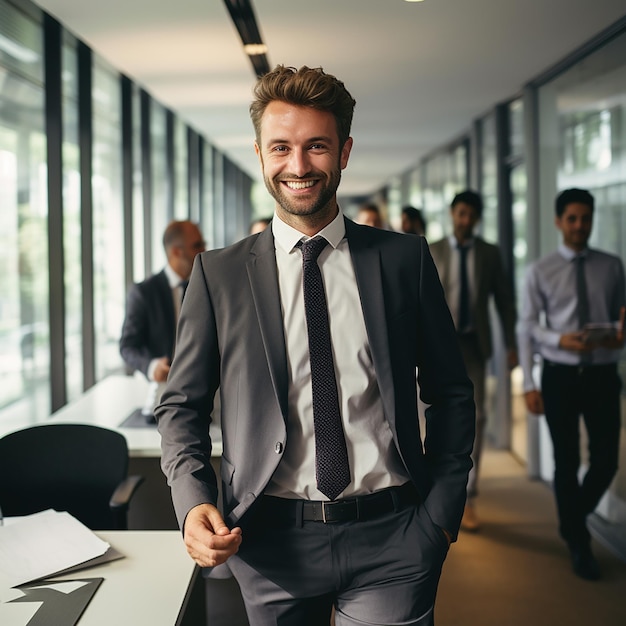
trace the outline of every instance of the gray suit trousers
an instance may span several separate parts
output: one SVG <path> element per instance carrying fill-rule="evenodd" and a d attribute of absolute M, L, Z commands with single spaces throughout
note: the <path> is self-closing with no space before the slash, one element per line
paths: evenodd
<path fill-rule="evenodd" d="M 448 550 L 447 540 L 441 529 L 433 523 L 424 507 L 412 505 L 398 511 L 393 511 L 370 520 L 330 524 L 312 521 L 279 523 L 266 513 L 261 520 L 253 514 L 243 530 L 244 539 L 238 554 L 230 558 L 228 562 L 240 586 L 251 626 L 324 626 L 329 624 L 331 609 L 335 605 L 335 626 L 382 625 L 405 625 L 432 626 L 434 601 L 442 565 Z"/>

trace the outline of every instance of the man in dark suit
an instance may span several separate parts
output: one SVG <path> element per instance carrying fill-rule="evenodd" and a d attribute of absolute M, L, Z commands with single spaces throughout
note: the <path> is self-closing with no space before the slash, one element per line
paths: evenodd
<path fill-rule="evenodd" d="M 201 567 L 212 567 L 226 562 L 239 582 L 251 626 L 328 624 L 333 605 L 337 626 L 371 623 L 431 625 L 439 575 L 450 542 L 456 538 L 464 505 L 474 428 L 472 393 L 438 277 L 424 239 L 358 225 L 342 216 L 335 195 L 352 146 L 350 131 L 354 101 L 341 82 L 319 69 L 278 67 L 258 81 L 250 111 L 256 132 L 256 146 L 267 189 L 277 202 L 271 228 L 224 249 L 207 252 L 197 257 L 181 314 L 176 357 L 156 416 L 162 437 L 162 462 L 188 552 Z M 208 424 L 214 392 L 220 386 L 223 451 L 221 462 L 223 513 L 217 509 L 218 485 L 210 463 L 211 449 Z M 418 366 L 423 400 L 429 403 L 425 447 L 420 438 L 415 377 Z"/>
<path fill-rule="evenodd" d="M 137 284 L 133 284 L 128 293 L 125 319 L 120 340 L 120 354 L 129 368 L 142 372 L 149 380 L 161 383 L 167 379 L 174 348 L 177 318 L 180 310 L 180 305 L 196 254 L 205 250 L 205 243 L 198 226 L 191 221 L 174 221 L 169 224 L 163 235 L 163 243 L 167 259 L 167 265 L 162 271 Z"/>
<path fill-rule="evenodd" d="M 473 466 L 468 483 L 468 497 L 461 527 L 472 532 L 478 530 L 479 522 L 475 507 L 475 501 L 486 418 L 485 405 L 485 389 L 486 365 L 492 353 L 492 341 L 489 317 L 489 303 L 492 296 L 502 325 L 509 369 L 515 367 L 518 361 L 515 335 L 516 309 L 512 286 L 503 269 L 500 251 L 497 246 L 486 242 L 473 231 L 482 217 L 483 203 L 479 193 L 468 190 L 456 195 L 451 204 L 450 213 L 454 231 L 451 236 L 431 244 L 430 249 L 440 277 L 455 324 L 468 374 L 473 383 L 476 409 L 476 435 L 472 456 Z"/>

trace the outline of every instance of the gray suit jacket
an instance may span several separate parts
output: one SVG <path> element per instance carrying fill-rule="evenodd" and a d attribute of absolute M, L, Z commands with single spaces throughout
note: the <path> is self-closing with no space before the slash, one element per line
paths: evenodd
<path fill-rule="evenodd" d="M 471 294 L 471 312 L 483 356 L 486 361 L 492 355 L 492 340 L 489 321 L 489 300 L 492 295 L 502 324 L 505 346 L 509 349 L 514 349 L 516 345 L 515 325 L 517 316 L 514 296 L 511 285 L 503 270 L 501 255 L 498 247 L 485 241 L 479 237 L 474 238 L 474 274 L 473 281 L 474 287 Z M 451 249 L 449 239 L 445 238 L 430 245 L 430 251 L 438 270 L 447 300 L 450 288 L 450 271 Z"/>
<path fill-rule="evenodd" d="M 181 529 L 188 511 L 197 504 L 218 501 L 217 481 L 209 461 L 211 449 L 208 425 L 215 390 L 220 387 L 223 452 L 221 460 L 222 497 L 226 524 L 236 524 L 264 490 L 280 460 L 286 441 L 289 382 L 273 236 L 270 228 L 224 249 L 206 252 L 197 256 L 180 316 L 176 354 L 165 392 L 155 413 L 162 438 L 162 466 L 172 490 L 172 497 Z M 456 535 L 463 509 L 474 433 L 473 389 L 466 375 L 452 323 L 432 259 L 422 238 L 360 226 L 346 219 L 346 231 L 362 303 L 364 317 L 384 411 L 402 459 L 434 522 Z M 427 440 L 423 452 L 418 421 L 415 367 L 419 366 L 421 395 L 431 406 L 427 412 Z"/>

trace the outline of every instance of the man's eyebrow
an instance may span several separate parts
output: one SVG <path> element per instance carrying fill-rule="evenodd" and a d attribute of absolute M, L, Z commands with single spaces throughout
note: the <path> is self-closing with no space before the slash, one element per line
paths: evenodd
<path fill-rule="evenodd" d="M 317 137 L 309 138 L 308 143 L 321 142 L 327 142 L 327 143 L 332 141 L 332 138 L 328 136 L 319 136 Z"/>
<path fill-rule="evenodd" d="M 330 143 L 333 139 L 329 136 L 316 136 L 307 139 L 304 143 L 312 143 L 321 142 Z M 292 140 L 284 138 L 276 137 L 278 138 L 269 138 L 265 145 L 282 144 L 291 144 Z"/>

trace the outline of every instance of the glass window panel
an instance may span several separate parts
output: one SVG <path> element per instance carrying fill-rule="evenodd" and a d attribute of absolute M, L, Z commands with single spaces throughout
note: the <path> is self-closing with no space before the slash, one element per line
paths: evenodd
<path fill-rule="evenodd" d="M 29 81 L 40 85 L 44 83 L 43 42 L 41 26 L 7 2 L 0 2 L 0 67 L 22 76 Z"/>
<path fill-rule="evenodd" d="M 141 104 L 138 86 L 132 85 L 132 124 L 133 186 L 132 216 L 133 232 L 133 280 L 140 283 L 146 276 L 145 247 L 144 243 L 145 233 L 145 226 L 143 210 L 143 192 L 141 126 Z"/>
<path fill-rule="evenodd" d="M 512 212 L 514 239 L 514 247 L 513 251 L 514 259 L 514 270 L 517 302 L 521 303 L 524 276 L 528 260 L 528 249 L 527 242 L 528 238 L 527 217 L 527 175 L 525 163 L 520 163 L 512 168 L 510 175 L 510 179 L 512 198 Z"/>
<path fill-rule="evenodd" d="M 64 250 L 65 325 L 65 349 L 66 385 L 68 402 L 75 399 L 83 392 L 83 339 L 81 221 L 80 157 L 78 142 L 78 126 L 77 61 L 76 42 L 71 36 L 66 36 L 62 50 L 63 130 L 63 228 Z"/>
<path fill-rule="evenodd" d="M 482 121 L 481 128 L 481 192 L 484 206 L 482 219 L 479 226 L 485 239 L 492 242 L 498 241 L 497 170 L 497 160 L 495 114 L 488 114 Z"/>
<path fill-rule="evenodd" d="M 188 151 L 187 128 L 180 118 L 174 117 L 174 162 L 175 180 L 174 187 L 175 191 L 174 202 L 174 218 L 178 220 L 185 220 L 189 219 L 188 178 Z"/>
<path fill-rule="evenodd" d="M 151 183 L 152 197 L 151 225 L 152 231 L 152 274 L 159 271 L 167 264 L 162 242 L 163 234 L 169 221 L 168 214 L 168 192 L 167 183 L 168 177 L 167 170 L 166 109 L 153 100 L 151 100 L 151 162 L 151 171 L 152 179 Z"/>
<path fill-rule="evenodd" d="M 94 64 L 93 85 L 93 170 L 92 181 L 93 203 L 93 274 L 96 375 L 97 381 L 111 373 L 122 371 L 122 362 L 117 348 L 125 311 L 123 221 L 121 158 L 121 89 L 118 74 L 105 65 L 101 60 L 97 59 Z"/>
<path fill-rule="evenodd" d="M 509 140 L 510 156 L 522 157 L 525 153 L 524 130 L 524 111 L 523 100 L 520 98 L 510 103 L 508 108 L 509 116 L 509 125 L 510 129 Z"/>
<path fill-rule="evenodd" d="M 213 150 L 212 146 L 205 141 L 202 141 L 202 188 L 201 209 L 200 224 L 202 232 L 207 242 L 207 249 L 212 249 L 216 247 L 214 229 L 214 189 Z"/>
<path fill-rule="evenodd" d="M 424 207 L 425 218 L 427 222 L 427 238 L 432 241 L 436 241 L 449 232 L 449 222 L 447 209 L 452 198 L 447 199 L 444 194 L 443 185 L 445 179 L 444 166 L 444 159 L 443 155 L 436 155 L 425 162 Z"/>
<path fill-rule="evenodd" d="M 0 30 L 5 44 L 0 52 L 0 203 L 3 227 L 0 231 L 0 381 L 0 420 L 19 419 L 21 423 L 43 419 L 50 413 L 50 375 L 48 289 L 48 237 L 46 143 L 44 127 L 44 106 L 41 28 L 10 5 L 0 2 Z"/>
<path fill-rule="evenodd" d="M 465 143 L 461 143 L 447 151 L 433 156 L 424 163 L 424 174 L 423 205 L 424 214 L 427 224 L 427 238 L 431 241 L 435 241 L 452 232 L 449 214 L 449 207 L 455 195 L 467 187 L 467 148 Z"/>

